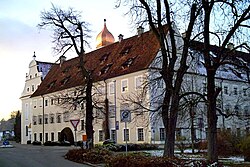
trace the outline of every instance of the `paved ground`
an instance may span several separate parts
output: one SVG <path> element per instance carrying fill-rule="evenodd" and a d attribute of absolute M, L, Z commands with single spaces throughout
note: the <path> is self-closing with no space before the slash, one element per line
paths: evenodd
<path fill-rule="evenodd" d="M 80 164 L 66 160 L 63 156 L 66 154 L 69 149 L 73 149 L 75 147 L 73 146 L 68 147 L 54 146 L 43 146 L 23 145 L 15 143 L 12 142 L 13 148 L 0 148 L 0 167 L 81 167 L 90 167 L 87 165 Z"/>

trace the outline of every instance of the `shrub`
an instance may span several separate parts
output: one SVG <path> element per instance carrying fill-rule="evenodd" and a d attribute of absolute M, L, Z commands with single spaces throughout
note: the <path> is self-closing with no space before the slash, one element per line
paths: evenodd
<path fill-rule="evenodd" d="M 39 141 L 33 141 L 32 144 L 35 145 L 41 145 L 41 142 Z"/>
<path fill-rule="evenodd" d="M 102 163 L 104 163 L 108 157 L 112 155 L 112 152 L 108 151 L 109 150 L 98 148 L 99 149 L 95 148 L 96 149 L 89 149 L 91 150 L 83 149 L 76 149 L 70 150 L 66 153 L 65 158 L 72 161 L 80 163 L 87 162 L 95 164 Z"/>
<path fill-rule="evenodd" d="M 218 155 L 222 155 L 226 156 L 233 155 L 237 155 L 241 154 L 241 152 L 239 148 L 239 144 L 241 139 L 234 134 L 231 133 L 227 131 L 221 131 L 221 132 L 217 134 L 217 141 L 218 151 Z"/>
<path fill-rule="evenodd" d="M 246 161 L 250 161 L 250 136 L 247 137 L 241 141 L 241 142 L 239 146 L 244 156 L 244 160 Z"/>

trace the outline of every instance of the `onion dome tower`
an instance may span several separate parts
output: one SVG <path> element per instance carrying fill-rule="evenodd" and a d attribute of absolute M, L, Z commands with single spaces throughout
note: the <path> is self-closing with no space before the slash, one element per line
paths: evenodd
<path fill-rule="evenodd" d="M 110 44 L 114 43 L 115 39 L 114 41 L 114 37 L 108 30 L 106 24 L 106 19 L 104 19 L 104 27 L 102 31 L 97 35 L 96 40 L 96 44 L 97 42 L 96 48 L 98 48 L 109 45 Z"/>

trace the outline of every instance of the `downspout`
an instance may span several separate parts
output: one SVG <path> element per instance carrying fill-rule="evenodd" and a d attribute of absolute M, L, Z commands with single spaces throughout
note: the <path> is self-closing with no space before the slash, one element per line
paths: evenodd
<path fill-rule="evenodd" d="M 44 97 L 45 96 L 41 95 L 42 99 L 42 119 L 43 117 L 42 122 L 42 142 L 44 145 L 44 129 L 45 131 L 44 120 L 45 120 L 44 117 L 45 113 L 44 115 Z"/>

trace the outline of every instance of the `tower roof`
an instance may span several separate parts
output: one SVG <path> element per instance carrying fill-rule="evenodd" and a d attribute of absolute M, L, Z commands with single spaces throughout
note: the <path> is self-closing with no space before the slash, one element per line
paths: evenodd
<path fill-rule="evenodd" d="M 97 42 L 96 48 L 100 48 L 100 47 L 109 45 L 110 44 L 114 43 L 115 39 L 114 41 L 114 37 L 108 30 L 106 24 L 106 19 L 104 19 L 104 26 L 101 32 L 97 35 L 96 40 L 96 44 Z"/>

